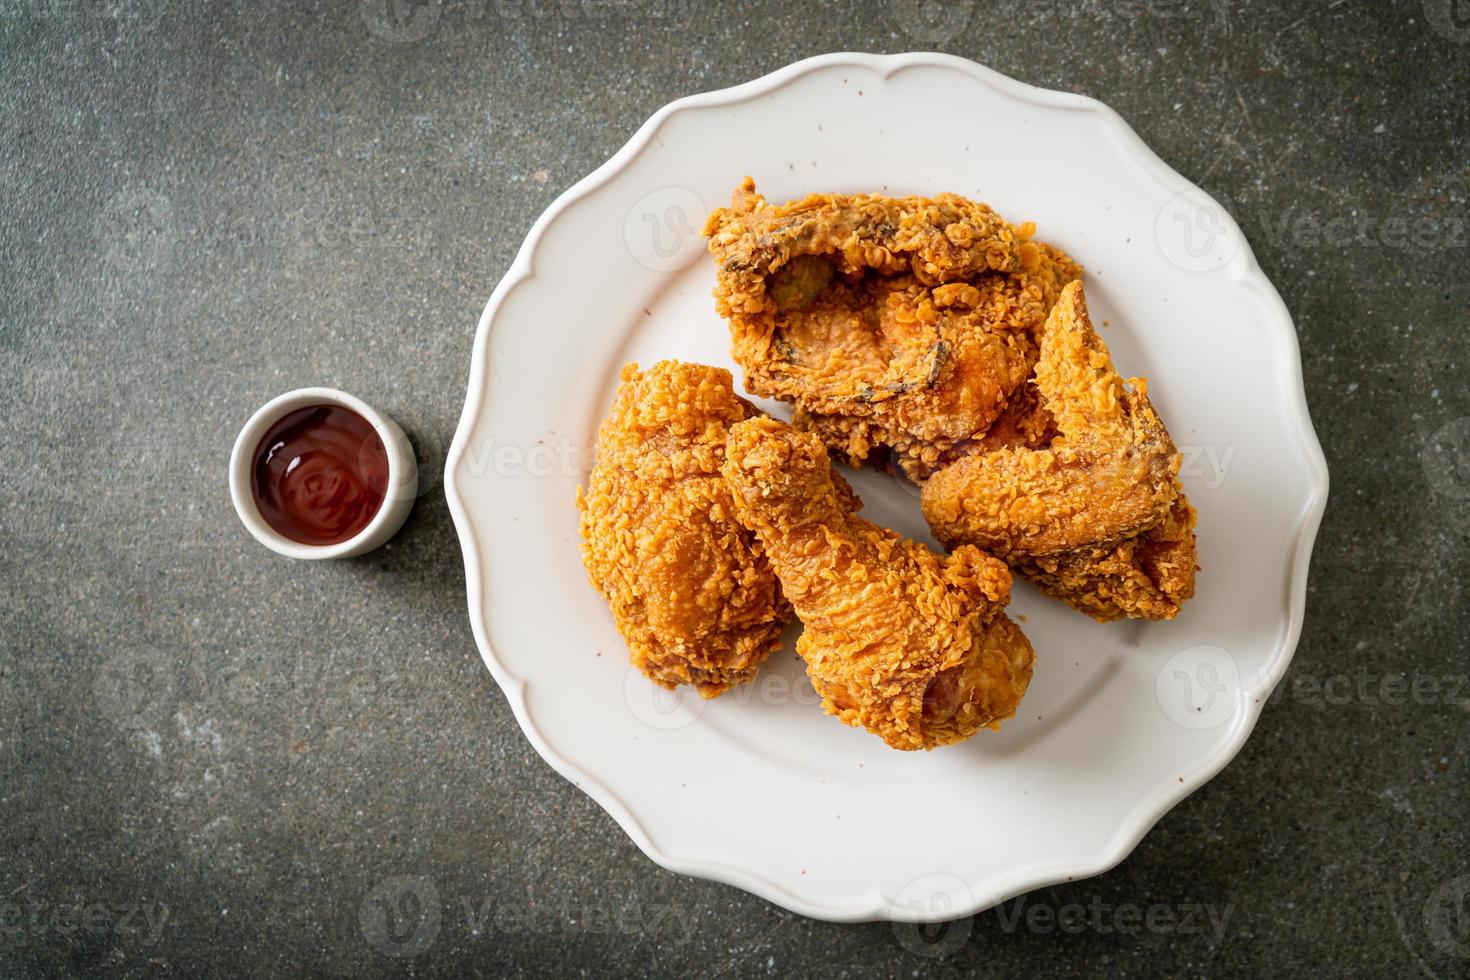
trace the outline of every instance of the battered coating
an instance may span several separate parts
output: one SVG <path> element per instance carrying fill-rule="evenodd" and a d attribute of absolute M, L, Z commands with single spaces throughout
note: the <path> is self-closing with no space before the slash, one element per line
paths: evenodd
<path fill-rule="evenodd" d="M 972 547 L 961 547 L 948 557 L 847 512 L 840 487 L 834 483 L 826 448 L 815 436 L 763 417 L 732 426 L 723 471 L 732 490 L 739 520 L 754 531 L 805 627 L 797 646 L 826 711 L 850 725 L 864 727 L 898 750 L 926 749 L 967 739 L 983 727 L 995 728 L 1014 713 L 1030 681 L 1035 655 L 1028 640 L 1002 610 L 1009 599 L 1011 576 L 1004 564 Z"/>
<path fill-rule="evenodd" d="M 1172 618 L 1194 591 L 1195 559 L 1194 513 L 1178 481 L 1180 457 L 1148 398 L 1144 379 L 1121 379 L 1089 318 L 1081 282 L 1072 282 L 1064 290 L 1045 327 L 1035 377 L 1038 405 L 990 443 L 1001 447 L 959 459 L 934 474 L 922 487 L 923 510 L 937 538 L 948 546 L 975 545 L 1007 560 L 1013 569 L 1049 593 L 1102 621 L 1120 618 Z"/>
<path fill-rule="evenodd" d="M 735 521 L 729 489 L 720 473 L 728 427 L 758 413 L 735 393 L 728 370 L 663 360 L 642 373 L 634 363 L 624 367 L 612 409 L 598 431 L 596 463 L 585 491 L 578 490 L 583 562 L 593 585 L 608 599 L 618 629 L 628 644 L 632 664 L 665 689 L 691 683 L 703 698 L 711 698 L 753 677 L 759 664 L 775 650 L 792 613 L 755 536 Z"/>
<path fill-rule="evenodd" d="M 1058 250 L 1031 240 L 1032 225 L 1011 226 L 986 205 L 955 196 L 893 198 L 874 195 L 816 195 L 782 205 L 769 205 L 747 177 L 726 209 L 715 210 L 704 227 L 717 268 L 716 307 L 730 324 L 733 354 L 752 393 L 795 403 L 794 425 L 812 431 L 856 465 L 885 447 L 908 476 L 920 480 L 982 437 L 1026 379 L 1036 358 L 1035 336 L 1064 285 L 1080 273 L 1079 267 Z"/>

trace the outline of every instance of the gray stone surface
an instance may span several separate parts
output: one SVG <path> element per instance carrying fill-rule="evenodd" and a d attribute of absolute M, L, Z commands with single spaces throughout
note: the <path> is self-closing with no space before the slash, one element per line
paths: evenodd
<path fill-rule="evenodd" d="M 588 4 L 550 0 L 446 0 L 384 20 L 398 0 L 322 3 L 168 0 L 0 0 L 0 761 L 0 972 L 7 976 L 280 973 L 492 975 L 1266 975 L 1463 976 L 1470 972 L 1470 723 L 1465 585 L 1470 527 L 1470 247 L 1470 23 L 1454 0 L 1399 3 L 1072 2 Z M 1031 83 L 1094 95 L 1118 109 L 1165 160 L 1231 205 L 1297 321 L 1312 412 L 1333 471 L 1334 491 L 1314 557 L 1307 623 L 1293 669 L 1244 751 L 1220 776 L 1169 814 L 1117 870 L 1047 890 L 952 927 L 942 945 L 885 924 L 838 926 L 809 921 L 728 887 L 663 872 L 641 855 L 607 815 L 537 758 L 478 658 L 464 612 L 463 572 L 437 469 L 460 410 L 476 316 L 536 215 L 672 97 L 747 80 L 811 53 L 929 47 L 960 53 Z M 238 425 L 268 396 L 309 382 L 341 385 L 397 416 L 421 445 L 428 491 L 393 546 L 360 560 L 320 565 L 284 562 L 252 542 L 233 518 L 224 467 Z M 1119 932 L 1117 910 L 1155 905 L 1229 918 Z M 1084 905 L 1080 930 L 1047 929 L 1046 915 Z M 384 906 L 422 928 L 395 931 Z"/>

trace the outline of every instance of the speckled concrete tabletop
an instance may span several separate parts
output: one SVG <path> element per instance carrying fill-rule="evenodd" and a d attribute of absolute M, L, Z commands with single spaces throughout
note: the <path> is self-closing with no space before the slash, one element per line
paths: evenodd
<path fill-rule="evenodd" d="M 1464 976 L 1470 973 L 1470 700 L 1466 582 L 1470 564 L 1470 21 L 1455 0 L 1311 2 L 737 3 L 444 0 L 295 3 L 246 0 L 0 0 L 0 450 L 0 975 L 270 973 L 564 975 L 1261 975 Z M 461 405 L 480 307 L 538 213 L 673 97 L 741 82 L 816 52 L 946 49 L 1033 84 L 1093 95 L 1116 108 L 1166 161 L 1230 205 L 1297 321 L 1312 412 L 1335 484 L 1314 557 L 1305 631 L 1292 669 L 1239 758 L 1171 813 L 1114 872 L 1029 895 L 938 932 L 814 923 L 729 887 L 661 871 L 591 801 L 537 758 L 478 658 L 465 613 L 463 571 L 438 472 Z M 377 404 L 409 428 L 423 456 L 427 491 L 393 545 L 361 560 L 313 565 L 277 559 L 244 534 L 225 494 L 225 461 L 238 426 L 268 396 L 304 384 L 336 384 Z"/>

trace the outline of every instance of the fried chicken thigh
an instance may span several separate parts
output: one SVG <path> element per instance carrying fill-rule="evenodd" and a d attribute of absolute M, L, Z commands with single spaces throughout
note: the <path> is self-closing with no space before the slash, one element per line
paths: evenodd
<path fill-rule="evenodd" d="M 691 684 L 707 699 L 753 677 L 759 664 L 780 646 L 780 634 L 792 615 L 757 538 L 735 520 L 729 488 L 720 473 L 728 427 L 758 413 L 734 392 L 728 370 L 664 360 L 643 373 L 633 363 L 624 368 L 611 412 L 599 429 L 596 461 L 585 492 L 578 488 L 583 561 L 593 585 L 608 599 L 618 629 L 629 646 L 631 662 L 660 687 Z"/>
<path fill-rule="evenodd" d="M 1027 413 L 1023 404 L 1011 427 L 990 434 L 984 452 L 961 458 L 936 472 L 922 487 L 923 510 L 937 538 L 949 546 L 975 545 L 1008 561 L 1013 569 L 1049 593 L 1102 621 L 1120 618 L 1171 618 L 1193 593 L 1195 566 L 1194 512 L 1178 483 L 1180 457 L 1148 399 L 1143 379 L 1121 379 L 1089 318 L 1081 282 L 1072 282 L 1063 291 L 1044 328 L 1035 376 L 1036 403 Z"/>
<path fill-rule="evenodd" d="M 1023 633 L 1001 611 L 1009 599 L 1011 576 L 1004 564 L 972 547 L 961 547 L 947 557 L 848 512 L 842 490 L 834 482 L 826 448 L 816 436 L 762 417 L 731 426 L 723 471 L 732 492 L 738 519 L 754 532 L 805 628 L 796 646 L 827 711 L 850 725 L 864 727 L 896 749 L 926 749 L 963 740 L 984 727 L 996 728 L 1014 713 L 1031 677 L 1034 653 Z"/>
<path fill-rule="evenodd" d="M 731 207 L 713 212 L 704 228 L 717 266 L 716 308 L 730 323 L 733 356 L 745 371 L 748 391 L 795 403 L 794 425 L 818 433 L 824 443 L 856 464 L 885 447 L 908 476 L 919 480 L 987 431 L 1026 379 L 1037 354 L 1034 336 L 1063 287 L 1080 273 L 1075 263 L 1052 247 L 1031 241 L 1032 226 L 1012 227 L 987 206 L 955 196 L 892 198 L 874 195 L 815 195 L 779 206 L 768 204 L 748 177 L 733 195 Z"/>

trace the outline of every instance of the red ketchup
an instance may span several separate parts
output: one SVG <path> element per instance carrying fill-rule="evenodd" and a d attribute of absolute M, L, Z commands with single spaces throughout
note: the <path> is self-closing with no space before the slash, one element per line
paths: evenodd
<path fill-rule="evenodd" d="M 383 442 L 369 422 L 351 410 L 335 405 L 317 405 L 295 410 L 274 423 L 256 447 L 253 470 L 253 497 L 260 514 L 275 531 L 298 543 L 316 546 L 337 544 L 355 536 L 366 527 L 381 508 L 388 483 L 389 465 Z"/>

